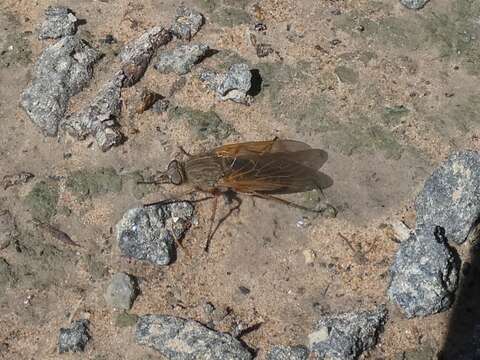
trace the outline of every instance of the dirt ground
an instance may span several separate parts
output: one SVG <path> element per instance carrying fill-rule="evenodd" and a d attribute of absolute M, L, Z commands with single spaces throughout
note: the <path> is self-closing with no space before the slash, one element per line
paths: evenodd
<path fill-rule="evenodd" d="M 451 151 L 468 148 L 479 149 L 480 73 L 480 4 L 469 0 L 433 0 L 421 11 L 408 10 L 396 1 L 234 0 L 185 1 L 205 14 L 206 23 L 191 42 L 207 44 L 218 52 L 195 67 L 181 87 L 178 75 L 157 73 L 151 66 L 139 84 L 123 91 L 124 107 L 121 123 L 127 142 L 103 154 L 90 140 L 78 141 L 64 134 L 57 138 L 44 138 L 19 106 L 21 92 L 29 84 L 34 61 L 49 42 L 37 40 L 36 29 L 43 19 L 44 8 L 58 2 L 0 0 L 0 176 L 26 171 L 36 175 L 29 183 L 0 190 L 0 210 L 10 210 L 20 233 L 18 241 L 0 252 L 10 267 L 0 282 L 0 357 L 6 359 L 58 359 L 58 333 L 71 316 L 89 318 L 92 338 L 85 353 L 60 355 L 65 359 L 158 359 L 158 353 L 135 344 L 132 327 L 106 305 L 103 295 L 112 274 L 122 270 L 138 277 L 141 292 L 129 314 L 160 313 L 207 321 L 201 307 L 207 301 L 232 313 L 217 328 L 229 332 L 236 322 L 260 326 L 241 338 L 263 358 L 272 344 L 304 345 L 316 319 L 324 313 L 370 308 L 388 302 L 385 292 L 388 285 L 388 270 L 397 248 L 388 225 L 401 219 L 409 226 L 415 225 L 414 200 L 426 177 Z M 226 142 L 268 139 L 276 137 L 300 140 L 327 151 L 330 157 L 322 169 L 335 183 L 324 192 L 339 211 L 336 218 L 315 218 L 303 227 L 297 224 L 305 214 L 278 204 L 245 198 L 239 215 L 229 218 L 218 232 L 207 255 L 203 251 L 211 203 L 198 204 L 195 224 L 188 233 L 173 265 L 160 267 L 121 258 L 113 230 L 125 210 L 146 202 L 170 197 L 179 190 L 166 186 L 144 196 L 135 181 L 135 171 L 163 169 L 181 144 L 188 152 L 198 152 Z M 121 46 L 154 25 L 169 25 L 174 17 L 177 1 L 67 0 L 60 3 L 71 8 L 82 21 L 78 33 L 106 54 L 96 66 L 92 84 L 70 102 L 71 112 L 83 107 L 112 72 L 112 63 Z M 409 321 L 390 303 L 388 321 L 378 343 L 363 359 L 403 359 L 403 351 L 423 349 L 425 353 L 438 353 L 448 331 L 449 312 Z M 247 62 L 262 78 L 261 89 L 251 106 L 218 101 L 197 77 L 200 67 L 222 68 L 239 61 Z M 203 138 L 174 114 L 132 113 L 133 94 L 144 86 L 167 97 L 173 86 L 177 89 L 170 99 L 172 106 L 215 114 L 233 129 L 225 140 L 214 135 Z M 35 227 L 31 220 L 36 211 L 44 211 L 50 221 L 83 246 L 78 249 L 58 242 Z M 98 191 L 83 192 L 68 184 L 79 175 L 104 182 Z M 256 36 L 256 42 L 270 45 L 274 52 L 259 59 L 249 34 Z M 268 27 L 264 33 L 252 29 L 257 21 Z M 101 41 L 109 34 L 119 41 L 113 45 Z M 468 253 L 468 245 L 457 248 L 461 256 Z M 38 210 L 38 197 L 49 206 Z M 366 256 L 367 262 L 358 261 L 358 251 Z M 307 201 L 301 193 L 292 199 Z M 351 241 L 349 246 L 339 233 Z M 313 261 L 305 261 L 313 253 Z"/>

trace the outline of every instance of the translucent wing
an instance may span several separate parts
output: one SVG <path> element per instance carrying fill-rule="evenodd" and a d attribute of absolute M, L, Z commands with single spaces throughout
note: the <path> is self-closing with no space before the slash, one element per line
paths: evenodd
<path fill-rule="evenodd" d="M 219 185 L 230 188 L 238 192 L 249 193 L 256 192 L 266 194 L 284 194 L 308 191 L 314 189 L 322 189 L 331 185 L 332 181 L 328 176 L 300 163 L 294 159 L 296 153 L 284 153 L 283 152 L 260 155 L 254 155 L 247 157 L 240 156 L 240 157 L 226 159 L 228 171 L 224 175 L 220 181 Z M 289 156 L 293 156 L 292 160 Z"/>
<path fill-rule="evenodd" d="M 318 149 L 313 149 L 307 144 L 299 141 L 291 140 L 277 140 L 266 141 L 248 142 L 234 144 L 230 144 L 219 147 L 212 150 L 212 153 L 219 157 L 236 158 L 247 158 L 251 156 L 255 156 L 278 153 L 283 153 L 291 160 L 313 169 L 318 169 L 324 164 L 328 157 L 327 153 L 325 151 Z"/>

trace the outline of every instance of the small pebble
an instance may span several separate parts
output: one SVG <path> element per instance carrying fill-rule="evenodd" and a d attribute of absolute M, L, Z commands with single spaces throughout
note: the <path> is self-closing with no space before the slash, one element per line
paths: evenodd
<path fill-rule="evenodd" d="M 240 292 L 244 295 L 248 295 L 251 291 L 250 289 L 244 286 L 239 286 L 239 288 L 238 288 Z"/>
<path fill-rule="evenodd" d="M 162 98 L 163 97 L 159 94 L 146 88 L 143 88 L 140 92 L 137 97 L 138 99 L 135 108 L 136 113 L 140 114 L 150 109 L 156 102 Z"/>
<path fill-rule="evenodd" d="M 256 47 L 256 55 L 261 58 L 261 57 L 265 57 L 273 53 L 274 51 L 272 47 L 270 45 L 266 44 L 257 44 Z"/>
<path fill-rule="evenodd" d="M 199 30 L 203 24 L 204 18 L 202 14 L 195 10 L 186 7 L 182 5 L 177 8 L 176 13 L 176 18 L 174 23 L 171 28 L 171 32 L 178 38 L 190 41 L 193 37 Z"/>
<path fill-rule="evenodd" d="M 162 98 L 164 99 L 160 99 L 155 102 L 152 107 L 151 110 L 152 111 L 159 114 L 164 113 L 168 110 L 170 103 L 168 99 Z"/>
<path fill-rule="evenodd" d="M 60 329 L 58 345 L 59 347 L 59 353 L 72 352 L 83 352 L 87 343 L 90 339 L 89 335 L 88 330 L 89 321 L 85 319 L 74 321 L 72 328 L 62 328 Z"/>
<path fill-rule="evenodd" d="M 305 264 L 310 265 L 314 263 L 316 256 L 315 252 L 313 250 L 309 249 L 305 249 L 304 251 L 303 249 L 303 253 L 305 260 Z"/>
<path fill-rule="evenodd" d="M 400 3 L 404 6 L 410 9 L 417 10 L 418 10 L 424 7 L 429 0 L 400 0 Z"/>
<path fill-rule="evenodd" d="M 129 310 L 131 307 L 135 298 L 136 293 L 135 290 L 135 284 L 134 279 L 129 275 L 121 272 L 115 274 L 107 288 L 104 296 L 107 303 L 114 309 Z"/>

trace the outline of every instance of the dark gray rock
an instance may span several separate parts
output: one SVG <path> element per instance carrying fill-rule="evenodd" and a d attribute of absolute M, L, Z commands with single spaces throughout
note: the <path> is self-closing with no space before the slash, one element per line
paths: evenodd
<path fill-rule="evenodd" d="M 77 28 L 77 19 L 70 9 L 62 6 L 49 6 L 45 11 L 46 20 L 42 24 L 39 30 L 39 39 L 43 39 L 52 38 L 54 39 L 69 35 L 75 35 Z"/>
<path fill-rule="evenodd" d="M 8 210 L 0 210 L 0 250 L 5 248 L 9 246 L 13 241 L 15 241 L 19 234 L 14 218 Z"/>
<path fill-rule="evenodd" d="M 66 36 L 43 51 L 35 66 L 32 83 L 22 94 L 21 104 L 30 118 L 42 131 L 46 136 L 56 136 L 59 124 L 63 117 L 67 108 L 69 98 L 82 90 L 88 83 L 92 76 L 94 62 L 98 59 L 100 54 L 80 39 L 72 36 Z"/>
<path fill-rule="evenodd" d="M 226 73 L 217 73 L 213 71 L 205 71 L 200 75 L 200 79 L 205 82 L 209 88 L 216 92 L 221 101 L 230 100 L 247 105 L 252 102 L 252 97 L 247 93 L 250 91 L 252 78 L 252 74 L 247 64 L 240 63 L 231 65 L 229 69 Z"/>
<path fill-rule="evenodd" d="M 106 151 L 112 147 L 121 143 L 123 137 L 120 131 L 117 119 L 120 116 L 122 104 L 121 95 L 121 88 L 124 77 L 123 73 L 118 73 L 115 78 L 104 86 L 90 104 L 80 112 L 67 118 L 62 125 L 65 130 L 71 135 L 80 140 L 83 140 L 89 136 L 94 136 L 98 145 L 102 151 Z"/>
<path fill-rule="evenodd" d="M 267 360 L 307 360 L 309 356 L 309 352 L 307 348 L 303 346 L 274 346 L 271 350 L 267 355 Z"/>
<path fill-rule="evenodd" d="M 104 295 L 106 302 L 112 307 L 116 309 L 126 310 L 130 309 L 132 305 L 136 295 L 135 286 L 135 280 L 129 275 L 121 272 L 113 275 L 112 279 L 108 286 Z"/>
<path fill-rule="evenodd" d="M 371 311 L 366 311 L 350 312 L 334 315 L 325 316 L 319 320 L 315 327 L 315 331 L 309 335 L 310 350 L 321 358 L 327 358 L 331 360 L 347 360 L 356 359 L 365 351 L 373 347 L 376 343 L 387 317 L 387 312 L 384 305 L 379 307 Z"/>
<path fill-rule="evenodd" d="M 167 44 L 171 39 L 171 32 L 162 27 L 154 27 L 143 34 L 138 38 L 126 45 L 119 55 L 122 62 L 122 70 L 125 76 L 123 83 L 123 86 L 131 86 L 138 82 L 145 72 L 155 51 L 161 46 Z"/>
<path fill-rule="evenodd" d="M 162 73 L 166 73 L 173 72 L 182 75 L 188 73 L 192 68 L 196 64 L 205 57 L 209 49 L 208 45 L 198 44 L 193 45 L 181 45 L 179 46 L 171 52 L 167 52 L 160 54 L 158 62 L 154 66 L 155 69 Z"/>
<path fill-rule="evenodd" d="M 426 181 L 423 189 L 417 197 L 416 201 L 417 223 L 417 228 L 429 228 L 431 232 L 437 226 L 443 227 L 448 240 L 461 244 L 466 240 L 471 230 L 475 227 L 480 215 L 480 153 L 473 151 L 465 151 L 452 154 L 445 162 L 440 165 Z"/>
<path fill-rule="evenodd" d="M 424 316 L 447 310 L 453 302 L 454 294 L 457 287 L 458 275 L 458 262 L 446 243 L 438 236 L 426 231 L 418 232 L 407 240 L 402 242 L 396 256 L 395 261 L 390 270 L 391 281 L 388 290 L 388 295 L 391 301 L 395 302 L 404 312 L 408 318 L 419 316 Z"/>
<path fill-rule="evenodd" d="M 89 321 L 85 319 L 74 321 L 72 328 L 61 328 L 59 335 L 59 353 L 72 352 L 83 352 L 87 343 L 90 338 L 88 330 Z"/>
<path fill-rule="evenodd" d="M 252 359 L 252 355 L 238 340 L 227 334 L 214 331 L 206 327 L 195 321 L 170 316 L 156 315 L 144 315 L 138 320 L 135 334 L 136 342 L 142 345 L 146 345 L 157 350 L 168 359 L 175 360 L 193 360 L 198 359 L 221 360 L 243 360 Z"/>
<path fill-rule="evenodd" d="M 186 40 L 191 40 L 195 34 L 199 31 L 204 21 L 203 15 L 197 11 L 193 9 L 188 8 L 182 5 L 177 8 L 175 21 L 171 28 L 171 32 L 178 38 Z"/>
<path fill-rule="evenodd" d="M 188 229 L 193 216 L 194 209 L 191 203 L 183 201 L 155 205 L 139 208 L 134 208 L 127 211 L 117 225 L 117 238 L 121 252 L 125 256 L 131 257 L 140 260 L 145 260 L 158 265 L 168 265 L 172 260 L 174 253 L 174 243 L 176 239 L 180 240 Z"/>
<path fill-rule="evenodd" d="M 419 9 L 423 8 L 429 0 L 400 0 L 400 3 L 406 7 L 410 9 L 418 10 Z"/>

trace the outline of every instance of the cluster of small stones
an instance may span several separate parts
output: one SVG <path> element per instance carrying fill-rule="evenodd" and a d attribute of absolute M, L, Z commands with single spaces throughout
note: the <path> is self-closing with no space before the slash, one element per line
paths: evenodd
<path fill-rule="evenodd" d="M 204 16 L 196 10 L 181 6 L 177 10 L 174 23 L 168 28 L 157 26 L 150 29 L 126 45 L 119 55 L 120 67 L 110 80 L 105 83 L 95 97 L 78 113 L 68 114 L 69 100 L 88 85 L 93 76 L 93 67 L 101 54 L 75 35 L 77 28 L 77 19 L 70 9 L 63 7 L 49 7 L 45 12 L 46 19 L 39 29 L 39 39 L 51 38 L 60 40 L 44 49 L 36 64 L 32 82 L 22 95 L 21 104 L 33 123 L 47 136 L 57 136 L 60 127 L 79 141 L 92 136 L 102 151 L 106 151 L 122 143 L 125 139 L 119 124 L 122 106 L 121 88 L 134 86 L 143 76 L 158 49 L 170 42 L 174 38 L 190 41 L 200 29 L 204 22 Z M 186 74 L 208 54 L 209 46 L 202 44 L 183 44 L 170 52 L 166 51 L 160 53 L 154 66 L 160 73 L 172 72 L 182 75 Z M 242 72 L 230 73 L 224 81 L 220 99 L 248 103 L 246 93 L 250 89 L 251 71 L 247 69 Z M 148 106 L 158 112 L 163 112 L 166 104 L 163 98 L 157 106 L 153 103 Z"/>

